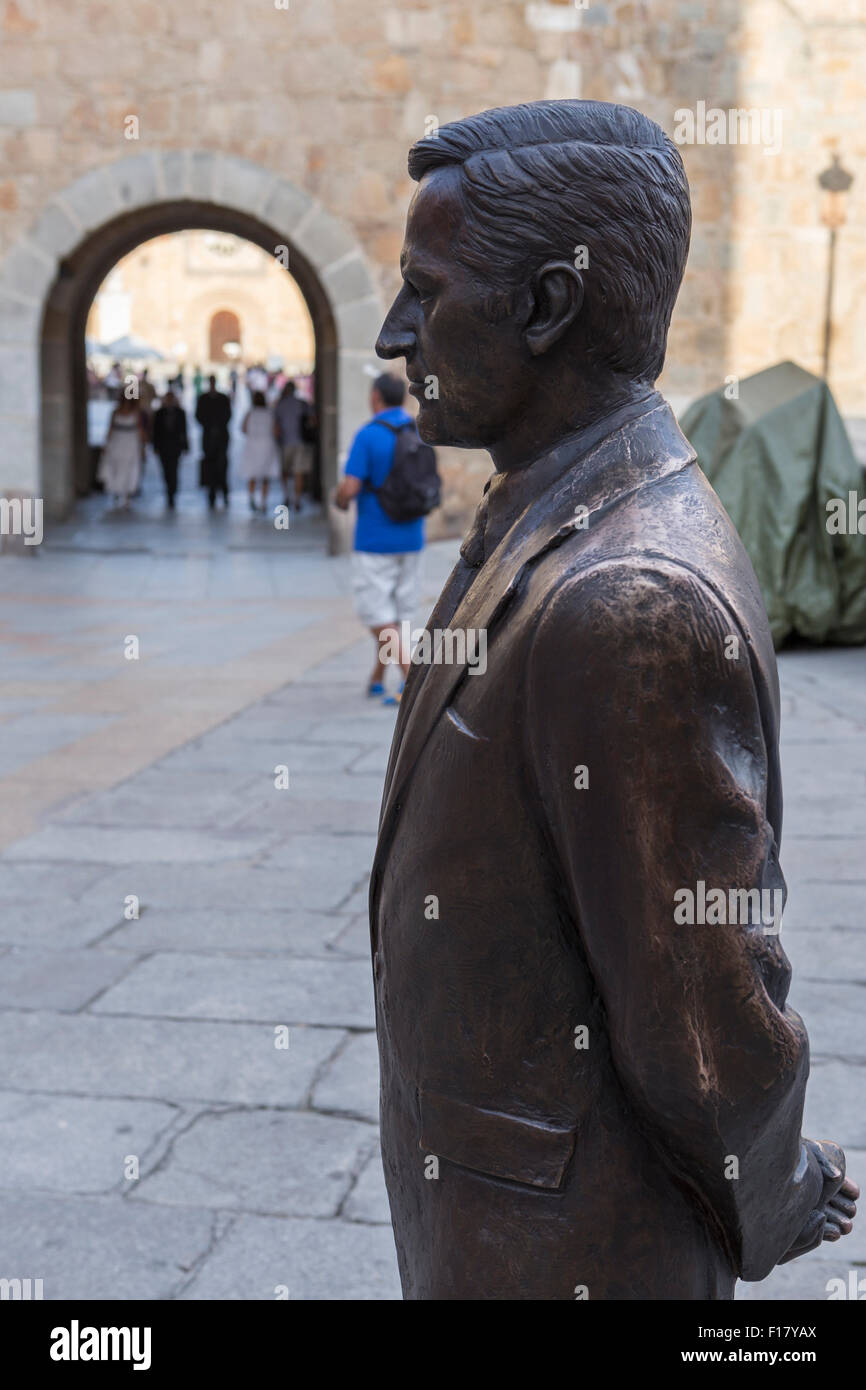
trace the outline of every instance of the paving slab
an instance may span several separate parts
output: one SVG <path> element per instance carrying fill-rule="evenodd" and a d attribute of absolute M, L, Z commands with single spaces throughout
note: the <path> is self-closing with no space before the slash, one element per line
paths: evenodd
<path fill-rule="evenodd" d="M 128 955 L 104 951 L 63 949 L 51 951 L 12 947 L 0 960 L 0 1008 L 15 1009 L 52 1009 L 63 1012 L 79 1010 L 122 976 L 133 964 Z"/>
<path fill-rule="evenodd" d="M 783 922 L 781 941 L 797 978 L 866 984 L 866 931 L 862 928 L 837 928 L 816 926 L 811 929 L 791 929 Z"/>
<path fill-rule="evenodd" d="M 392 1233 L 389 1227 L 336 1220 L 285 1220 L 241 1216 L 181 1295 L 181 1299 L 266 1300 L 288 1296 L 290 1301 L 353 1301 L 400 1300 L 401 1293 Z"/>
<path fill-rule="evenodd" d="M 106 865 L 127 863 L 133 860 L 138 863 L 206 863 L 216 860 L 251 860 L 259 856 L 272 841 L 273 835 L 184 831 L 143 828 L 108 829 L 97 826 L 53 825 L 7 847 L 6 853 L 8 860 L 47 859 L 75 862 L 90 861 Z"/>
<path fill-rule="evenodd" d="M 827 928 L 843 927 L 866 930 L 866 879 L 852 882 L 803 882 L 799 876 L 800 864 L 794 849 L 788 857 L 783 850 L 782 865 L 788 883 L 789 891 L 782 924 L 783 943 L 789 930 L 804 929 L 821 937 Z"/>
<path fill-rule="evenodd" d="M 104 1017 L 92 1014 L 62 1015 L 46 1011 L 20 1012 L 0 1011 L 0 1055 L 15 1060 L 5 1073 L 10 1090 L 110 1097 L 163 1099 L 173 1102 L 205 1102 L 290 1107 L 304 1104 L 321 1068 L 347 1036 L 344 1030 L 300 1025 L 289 1028 L 287 1040 L 269 1024 L 223 1023 Z"/>
<path fill-rule="evenodd" d="M 375 1141 L 375 1130 L 363 1123 L 300 1112 L 275 1112 L 263 1110 L 235 1110 L 199 1116 L 189 1128 L 175 1138 L 157 1171 L 143 1178 L 132 1194 L 132 1200 L 177 1206 L 223 1208 L 266 1215 L 324 1217 L 335 1216 Z"/>
<path fill-rule="evenodd" d="M 153 828 L 224 829 L 235 824 L 249 805 L 254 804 L 261 794 L 261 779 L 228 775 L 224 772 L 199 772 L 193 779 L 186 773 L 151 769 L 130 779 L 118 788 L 82 798 L 49 817 L 54 823 L 114 827 L 118 825 Z"/>
<path fill-rule="evenodd" d="M 371 956 L 371 949 L 369 916 L 367 912 L 355 914 L 348 920 L 348 924 L 339 931 L 330 944 L 333 949 L 343 954 L 365 960 L 369 960 Z"/>
<path fill-rule="evenodd" d="M 4 859 L 0 861 L 0 904 L 11 902 L 23 902 L 29 904 L 35 900 L 57 902 L 77 899 L 104 876 L 105 870 L 100 865 L 86 864 L 57 864 L 52 862 L 32 863 L 12 863 Z"/>
<path fill-rule="evenodd" d="M 261 910 L 240 914 L 236 911 L 194 908 L 181 912 L 152 905 L 144 909 L 138 920 L 125 922 L 106 939 L 112 950 L 132 952 L 141 955 L 156 951 L 172 951 L 246 955 L 274 953 L 295 956 L 328 956 L 338 948 L 337 941 L 353 919 L 346 914 L 290 910 Z"/>
<path fill-rule="evenodd" d="M 837 1255 L 835 1259 L 817 1259 L 815 1251 L 776 1268 L 768 1278 L 756 1283 L 737 1282 L 735 1301 L 800 1301 L 815 1302 L 835 1300 L 849 1301 L 851 1288 L 858 1289 L 857 1298 L 861 1301 L 866 1295 L 866 1270 Z M 808 1325 L 808 1314 L 804 1310 L 803 1323 Z"/>
<path fill-rule="evenodd" d="M 832 1056 L 851 1061 L 866 1062 L 866 986 L 794 978 L 789 996 L 789 1004 L 802 1015 L 809 1033 L 812 1052 L 818 1055 Z"/>
<path fill-rule="evenodd" d="M 359 1116 L 378 1123 L 379 1115 L 379 1062 L 376 1036 L 374 1032 L 351 1035 L 323 1069 L 313 1091 L 311 1103 L 318 1110 Z"/>
<path fill-rule="evenodd" d="M 344 1204 L 341 1213 L 344 1219 L 373 1224 L 380 1224 L 390 1228 L 391 1216 L 381 1157 L 377 1147 L 360 1174 Z"/>
<path fill-rule="evenodd" d="M 239 932 L 244 920 L 258 910 L 358 911 L 342 905 L 350 894 L 343 881 L 335 883 L 326 880 L 313 862 L 291 876 L 282 870 L 232 863 L 147 865 L 133 861 L 101 880 L 87 901 L 101 904 L 118 903 L 122 906 L 128 893 L 138 895 L 143 906 L 160 906 L 180 911 L 186 908 L 200 909 L 209 905 L 239 913 Z"/>
<path fill-rule="evenodd" d="M 42 1278 L 44 1300 L 167 1300 L 176 1296 L 214 1245 L 219 1228 L 228 1222 L 223 1213 L 138 1206 L 117 1196 L 108 1198 L 39 1196 L 18 1192 L 0 1195 L 0 1277 Z"/>
<path fill-rule="evenodd" d="M 147 1154 L 178 1117 L 177 1108 L 164 1102 L 84 1098 L 3 1091 L 0 1095 L 0 1189 L 92 1194 L 124 1189 L 124 1164 L 128 1155 L 137 1157 L 142 1171 Z"/>
<path fill-rule="evenodd" d="M 175 1018 L 232 1019 L 290 1024 L 303 1023 L 342 1027 L 370 1028 L 374 1022 L 371 967 L 365 962 L 335 958 L 329 961 L 303 958 L 286 960 L 210 957 L 189 953 L 158 954 L 136 966 L 120 983 L 103 994 L 93 1007 L 93 1012 Z"/>
<path fill-rule="evenodd" d="M 109 896 L 104 898 L 97 894 L 95 900 L 88 897 L 81 901 L 59 895 L 52 898 L 32 898 L 29 902 L 18 899 L 0 903 L 0 940 L 36 948 L 67 948 L 84 947 L 102 938 L 123 920 L 123 898 Z"/>

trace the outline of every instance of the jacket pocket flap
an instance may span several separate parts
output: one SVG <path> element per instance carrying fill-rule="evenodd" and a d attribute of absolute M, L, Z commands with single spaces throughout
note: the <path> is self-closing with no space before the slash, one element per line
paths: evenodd
<path fill-rule="evenodd" d="M 427 1152 L 484 1174 L 547 1189 L 559 1189 L 575 1145 L 576 1127 L 564 1129 L 545 1123 L 495 1111 L 482 1109 L 442 1095 L 422 1090 L 420 1095 L 421 1135 L 419 1146 Z"/>

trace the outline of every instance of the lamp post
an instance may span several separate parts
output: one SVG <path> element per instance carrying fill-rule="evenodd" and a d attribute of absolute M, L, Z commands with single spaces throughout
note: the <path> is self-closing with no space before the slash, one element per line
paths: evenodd
<path fill-rule="evenodd" d="M 830 231 L 829 241 L 823 348 L 823 365 L 822 369 L 824 380 L 828 380 L 832 327 L 832 304 L 834 283 L 837 230 L 846 222 L 845 199 L 853 181 L 853 176 L 842 167 L 838 154 L 833 153 L 832 164 L 818 176 L 818 183 L 823 191 L 820 216 L 822 222 Z"/>

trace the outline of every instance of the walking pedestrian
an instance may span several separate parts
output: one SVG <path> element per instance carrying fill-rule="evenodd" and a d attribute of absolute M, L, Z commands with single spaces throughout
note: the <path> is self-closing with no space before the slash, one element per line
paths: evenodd
<path fill-rule="evenodd" d="M 227 473 L 228 469 L 229 426 L 231 418 L 231 404 L 228 396 L 216 390 L 216 377 L 212 374 L 209 378 L 209 389 L 198 397 L 196 409 L 196 419 L 202 428 L 202 447 L 203 453 L 200 482 L 208 488 L 210 509 L 214 509 L 217 494 L 221 492 L 226 509 L 228 505 Z"/>
<path fill-rule="evenodd" d="M 139 401 L 121 396 L 112 415 L 108 433 L 97 471 L 97 476 L 103 484 L 106 492 L 114 496 L 119 506 L 126 507 L 130 496 L 136 492 L 140 475 L 142 442 L 144 437 Z"/>
<path fill-rule="evenodd" d="M 314 428 L 313 413 L 309 403 L 298 395 L 295 380 L 289 380 L 285 384 L 275 410 L 278 439 L 281 451 L 281 470 L 285 505 L 290 506 L 290 480 L 294 479 L 294 505 L 297 512 L 301 510 L 305 481 L 311 475 L 313 456 L 313 444 L 310 437 Z"/>
<path fill-rule="evenodd" d="M 403 623 L 410 623 L 417 607 L 423 549 L 425 542 L 423 515 L 439 500 L 434 451 L 419 442 L 412 417 L 403 409 L 406 388 L 401 380 L 385 372 L 375 379 L 369 399 L 373 418 L 356 433 L 344 474 L 333 499 L 338 507 L 346 509 L 353 498 L 357 499 L 357 519 L 354 543 L 352 588 L 358 616 L 370 630 L 376 644 L 376 659 L 367 690 L 371 697 L 383 697 L 385 704 L 399 704 L 403 683 L 395 695 L 386 694 L 385 679 L 388 651 L 397 651 L 405 680 L 411 655 L 403 638 Z M 418 503 L 402 507 L 404 519 L 396 520 L 383 506 L 379 496 L 389 475 L 395 474 L 400 464 L 402 490 Z M 413 459 L 419 462 L 420 493 L 414 486 Z M 411 449 L 398 451 L 398 440 L 405 430 Z"/>
<path fill-rule="evenodd" d="M 253 391 L 251 407 L 244 419 L 242 425 L 245 441 L 240 464 L 241 475 L 248 483 L 250 507 L 252 511 L 265 511 L 270 480 L 280 479 L 280 460 L 276 434 L 276 424 L 273 411 L 268 405 L 264 391 Z M 255 488 L 258 481 L 261 491 L 261 506 L 257 507 L 255 499 Z"/>
<path fill-rule="evenodd" d="M 144 368 L 138 379 L 138 394 L 142 425 L 141 473 L 142 477 L 145 471 L 147 452 L 147 444 L 152 441 L 153 406 L 156 395 L 156 390 L 149 377 L 148 369 Z"/>
<path fill-rule="evenodd" d="M 186 414 L 173 390 L 168 389 L 153 417 L 153 444 L 161 464 L 165 485 L 168 509 L 175 510 L 179 458 L 189 447 Z"/>

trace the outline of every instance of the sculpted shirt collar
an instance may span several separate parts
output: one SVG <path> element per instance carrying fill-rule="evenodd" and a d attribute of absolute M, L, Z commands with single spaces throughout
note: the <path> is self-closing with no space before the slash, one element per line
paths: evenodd
<path fill-rule="evenodd" d="M 487 483 L 472 526 L 460 550 L 463 560 L 473 568 L 479 568 L 489 557 L 515 522 L 533 502 L 542 496 L 568 472 L 578 468 L 581 460 L 603 440 L 627 424 L 663 404 L 663 396 L 650 388 L 644 397 L 616 409 L 577 434 L 568 436 L 528 465 L 510 472 L 494 473 Z"/>

